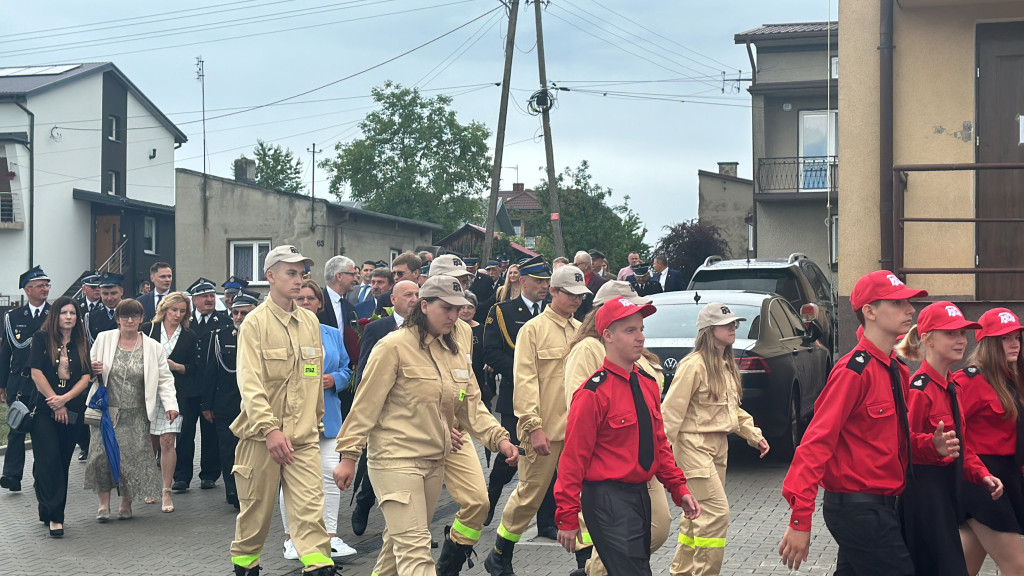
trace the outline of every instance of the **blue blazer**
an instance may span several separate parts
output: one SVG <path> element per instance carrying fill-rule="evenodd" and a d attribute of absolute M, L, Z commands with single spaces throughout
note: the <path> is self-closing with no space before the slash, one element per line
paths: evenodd
<path fill-rule="evenodd" d="M 664 292 L 679 291 L 685 290 L 686 286 L 686 283 L 682 276 L 681 271 L 672 269 L 666 269 L 665 272 L 667 275 Z"/>
<path fill-rule="evenodd" d="M 325 413 L 322 420 L 325 436 L 329 438 L 336 438 L 342 425 L 341 405 L 338 394 L 348 387 L 351 371 L 349 367 L 350 361 L 339 330 L 326 324 L 320 324 L 323 344 L 325 353 L 323 370 L 325 374 L 329 374 L 334 378 L 335 388 L 324 390 Z"/>

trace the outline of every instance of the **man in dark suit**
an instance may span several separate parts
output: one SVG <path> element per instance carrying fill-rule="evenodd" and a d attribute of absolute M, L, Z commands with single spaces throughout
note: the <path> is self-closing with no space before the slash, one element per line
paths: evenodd
<path fill-rule="evenodd" d="M 360 277 L 353 260 L 341 255 L 330 258 L 325 265 L 323 294 L 324 298 L 323 308 L 317 315 L 320 323 L 335 327 L 341 331 L 345 347 L 350 359 L 350 368 L 354 368 L 359 358 L 359 336 L 356 330 L 357 315 L 354 306 L 346 298 L 360 282 Z M 352 397 L 351 393 L 343 393 L 340 397 L 342 401 L 342 415 L 346 416 L 351 405 Z"/>
<path fill-rule="evenodd" d="M 363 371 L 374 347 L 384 336 L 398 329 L 417 303 L 419 287 L 415 281 L 404 280 L 395 284 L 392 294 L 394 309 L 392 315 L 381 318 L 366 325 L 361 338 L 359 360 L 356 371 L 356 386 L 368 385 L 373 386 L 372 382 L 362 382 Z M 369 513 L 374 504 L 374 494 L 372 485 L 366 472 L 366 457 L 365 452 L 360 459 L 359 466 L 364 469 L 359 475 L 362 479 L 356 497 L 356 504 L 353 510 L 351 519 L 353 531 L 357 535 L 362 535 L 366 528 Z"/>
<path fill-rule="evenodd" d="M 4 317 L 4 330 L 0 344 L 0 399 L 5 399 L 9 407 L 20 395 L 26 404 L 30 404 L 36 388 L 31 378 L 29 362 L 33 336 L 42 326 L 49 312 L 48 298 L 50 287 L 50 277 L 37 265 L 19 277 L 19 286 L 25 293 L 29 303 L 10 310 Z M 11 431 L 8 437 L 8 443 L 0 482 L 0 486 L 14 492 L 20 491 L 25 461 L 25 434 Z"/>
<path fill-rule="evenodd" d="M 521 294 L 519 298 L 492 306 L 485 320 L 483 352 L 484 363 L 492 368 L 500 379 L 495 410 L 499 413 L 502 426 L 508 430 L 513 444 L 518 445 L 517 429 L 518 421 L 513 408 L 514 378 L 513 371 L 515 344 L 519 331 L 525 323 L 542 312 L 548 295 L 551 272 L 543 257 L 539 256 L 520 262 Z M 513 478 L 517 469 L 508 465 L 502 455 L 495 453 L 495 461 L 488 481 L 489 513 L 484 525 L 489 525 L 503 488 Z M 550 537 L 551 530 L 557 534 L 554 518 L 555 505 L 552 497 L 546 499 L 537 513 L 539 534 L 543 531 Z"/>
<path fill-rule="evenodd" d="M 355 306 L 355 310 L 359 319 L 370 318 L 375 312 L 382 317 L 383 313 L 383 308 L 391 305 L 391 291 L 394 281 L 392 273 L 390 269 L 386 267 L 374 269 L 371 275 L 371 295 L 367 298 Z"/>
<path fill-rule="evenodd" d="M 173 273 L 170 264 L 163 262 L 156 262 L 150 268 L 150 281 L 153 286 L 152 290 L 148 293 L 142 296 L 138 300 L 143 307 L 144 313 L 144 321 L 151 321 L 155 313 L 156 309 L 163 297 L 167 296 L 171 291 L 171 287 L 173 279 Z"/>
<path fill-rule="evenodd" d="M 593 307 L 594 296 L 598 290 L 607 280 L 594 273 L 593 266 L 593 260 L 591 254 L 585 251 L 578 251 L 574 257 L 574 265 L 580 269 L 584 274 L 586 286 L 590 293 L 585 295 L 583 300 L 580 306 L 574 314 L 575 319 L 582 321 Z"/>
<path fill-rule="evenodd" d="M 680 271 L 668 268 L 667 261 L 664 256 L 656 256 L 653 261 L 652 267 L 653 273 L 651 277 L 651 281 L 659 283 L 662 287 L 663 292 L 681 291 L 685 289 L 685 285 L 684 280 Z"/>
<path fill-rule="evenodd" d="M 356 287 L 344 297 L 354 306 L 356 306 L 367 299 L 371 297 L 371 276 L 373 271 L 377 268 L 376 262 L 367 260 L 363 262 L 361 267 L 357 271 L 359 275 L 359 282 Z"/>
<path fill-rule="evenodd" d="M 487 262 L 482 273 L 478 271 L 475 280 L 471 281 L 470 289 L 477 298 L 478 302 L 477 311 L 474 318 L 477 322 L 482 323 L 485 321 L 488 312 L 495 301 L 496 292 L 500 275 L 500 264 L 498 260 L 492 259 Z"/>
<path fill-rule="evenodd" d="M 629 282 L 638 295 L 642 297 L 660 293 L 663 291 L 661 284 L 652 280 L 650 272 L 650 264 L 641 261 L 639 264 L 632 266 L 632 275 L 626 277 L 625 281 Z"/>

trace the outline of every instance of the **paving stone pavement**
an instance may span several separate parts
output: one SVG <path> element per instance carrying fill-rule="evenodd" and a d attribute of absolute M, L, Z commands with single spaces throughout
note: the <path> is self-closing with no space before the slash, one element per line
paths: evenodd
<path fill-rule="evenodd" d="M 221 481 L 214 490 L 199 490 L 197 478 L 190 492 L 174 496 L 175 513 L 161 514 L 159 505 L 133 504 L 135 519 L 98 524 L 95 520 L 96 495 L 82 489 L 84 464 L 73 459 L 64 538 L 49 539 L 46 528 L 36 520 L 36 502 L 32 489 L 30 451 L 22 493 L 0 492 L 0 576 L 29 576 L 59 574 L 83 576 L 133 576 L 153 573 L 168 576 L 226 576 L 232 573 L 227 551 L 234 532 L 235 510 L 225 503 Z M 771 458 L 761 462 L 745 444 L 733 442 L 727 487 L 732 513 L 723 575 L 776 574 L 832 574 L 837 548 L 823 524 L 819 508 L 814 517 L 810 559 L 797 573 L 780 565 L 777 548 L 788 519 L 788 509 L 779 492 L 788 464 Z M 537 537 L 532 527 L 516 547 L 515 566 L 519 576 L 566 576 L 575 566 L 574 557 L 549 540 Z M 344 575 L 370 576 L 380 544 L 384 520 L 378 511 L 372 511 L 365 535 L 354 537 L 350 525 L 350 493 L 342 493 L 338 534 L 360 554 L 342 560 Z M 263 576 L 298 575 L 301 563 L 282 559 L 283 530 L 276 511 L 262 560 Z M 483 576 L 482 559 L 494 540 L 497 518 L 514 484 L 507 486 L 494 523 L 485 529 L 475 567 L 461 572 L 467 576 Z M 458 507 L 444 491 L 431 529 L 438 540 L 449 523 Z M 653 574 L 668 575 L 678 530 L 673 529 L 665 546 L 652 557 Z M 988 576 L 999 573 L 989 560 L 980 574 Z M 679 510 L 673 509 L 673 526 L 678 526 Z"/>

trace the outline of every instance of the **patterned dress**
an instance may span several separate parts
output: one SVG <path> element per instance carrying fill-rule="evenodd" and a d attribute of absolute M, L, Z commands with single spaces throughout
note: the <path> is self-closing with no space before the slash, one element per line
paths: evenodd
<path fill-rule="evenodd" d="M 150 425 L 145 404 L 144 365 L 141 349 L 133 352 L 124 350 L 118 347 L 106 382 L 111 406 L 117 408 L 114 418 L 114 429 L 120 451 L 120 496 L 135 500 L 158 497 L 161 493 L 162 481 L 155 463 L 152 446 L 149 436 Z M 85 473 L 84 489 L 107 493 L 115 487 L 99 427 L 91 427 L 91 445 Z"/>

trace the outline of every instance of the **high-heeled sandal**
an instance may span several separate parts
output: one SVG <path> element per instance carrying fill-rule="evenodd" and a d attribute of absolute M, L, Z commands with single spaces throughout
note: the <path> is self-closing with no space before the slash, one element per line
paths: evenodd
<path fill-rule="evenodd" d="M 170 513 L 174 511 L 174 507 L 173 502 L 168 505 L 166 504 L 162 505 L 161 511 L 165 513 Z M 163 493 L 165 497 L 172 493 L 172 489 L 168 488 L 164 488 Z"/>

